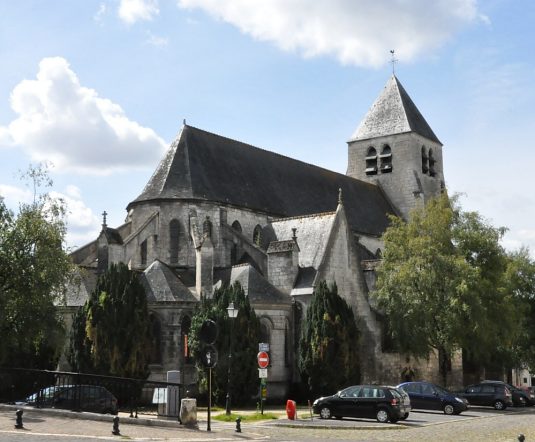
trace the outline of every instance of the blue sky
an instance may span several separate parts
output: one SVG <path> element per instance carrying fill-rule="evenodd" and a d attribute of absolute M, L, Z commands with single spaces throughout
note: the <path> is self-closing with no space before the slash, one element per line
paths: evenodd
<path fill-rule="evenodd" d="M 55 195 L 62 195 L 70 205 L 68 246 L 81 246 L 96 237 L 100 228 L 102 210 L 108 211 L 108 224 L 115 227 L 124 221 L 126 205 L 139 194 L 185 118 L 188 124 L 343 173 L 347 165 L 346 143 L 391 75 L 390 49 L 396 50 L 396 74 L 443 144 L 445 177 L 449 192 L 463 192 L 462 204 L 466 210 L 477 210 L 497 226 L 509 227 L 503 245 L 512 250 L 524 245 L 535 251 L 535 197 L 532 189 L 535 159 L 531 131 L 535 129 L 534 42 L 535 3 L 527 0 L 301 0 L 90 0 L 4 1 L 0 5 L 0 194 L 13 209 L 30 195 L 16 175 L 31 162 L 52 161 Z"/>

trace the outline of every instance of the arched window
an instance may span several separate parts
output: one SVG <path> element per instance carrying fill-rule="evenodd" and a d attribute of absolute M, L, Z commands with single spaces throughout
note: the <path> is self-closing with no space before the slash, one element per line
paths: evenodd
<path fill-rule="evenodd" d="M 381 168 L 381 173 L 388 173 L 392 172 L 392 156 L 391 149 L 389 145 L 385 145 L 382 149 L 381 154 L 379 157 L 381 161 L 381 163 L 380 170 Z"/>
<path fill-rule="evenodd" d="M 189 334 L 191 326 L 191 320 L 189 316 L 184 316 L 181 322 L 181 332 L 182 354 L 185 362 L 191 362 L 191 354 L 188 339 Z"/>
<path fill-rule="evenodd" d="M 365 159 L 366 161 L 366 167 L 365 171 L 367 175 L 373 175 L 377 174 L 377 153 L 375 148 L 371 146 L 368 149 L 367 154 Z"/>
<path fill-rule="evenodd" d="M 427 174 L 429 169 L 428 164 L 428 157 L 426 151 L 425 146 L 422 146 L 421 151 L 422 172 L 423 174 Z"/>
<path fill-rule="evenodd" d="M 241 234 L 242 232 L 242 228 L 240 223 L 237 220 L 233 222 L 231 226 L 232 228 L 232 229 Z"/>
<path fill-rule="evenodd" d="M 203 224 L 203 235 L 207 237 L 211 237 L 212 235 L 212 223 L 210 219 L 211 218 L 207 216 Z"/>
<path fill-rule="evenodd" d="M 258 225 L 254 228 L 253 235 L 253 243 L 258 246 L 260 247 L 261 245 L 262 237 L 261 239 L 262 233 L 262 227 L 259 225 Z"/>
<path fill-rule="evenodd" d="M 150 360 L 150 364 L 161 364 L 162 360 L 161 349 L 161 324 L 156 314 L 150 311 L 149 318 L 151 330 L 151 337 Z"/>
<path fill-rule="evenodd" d="M 429 175 L 433 177 L 436 175 L 435 168 L 435 164 L 436 162 L 433 156 L 433 153 L 431 149 L 429 151 Z"/>
<path fill-rule="evenodd" d="M 170 263 L 178 263 L 179 251 L 179 244 L 180 224 L 177 219 L 172 219 L 169 224 L 169 243 Z"/>
<path fill-rule="evenodd" d="M 147 239 L 140 244 L 140 261 L 141 265 L 146 265 L 147 263 Z"/>

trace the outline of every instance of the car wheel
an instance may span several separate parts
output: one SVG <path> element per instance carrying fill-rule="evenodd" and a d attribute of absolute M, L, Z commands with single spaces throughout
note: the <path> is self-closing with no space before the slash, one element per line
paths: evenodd
<path fill-rule="evenodd" d="M 330 419 L 332 415 L 331 416 L 331 412 L 330 408 L 324 406 L 320 408 L 320 413 L 319 411 L 320 417 L 320 418 L 325 419 Z"/>
<path fill-rule="evenodd" d="M 401 418 L 401 420 L 406 420 L 408 418 L 409 414 L 408 412 L 404 414 Z"/>
<path fill-rule="evenodd" d="M 497 410 L 505 410 L 506 407 L 504 402 L 500 400 L 496 400 L 494 403 L 494 408 Z"/>
<path fill-rule="evenodd" d="M 378 422 L 383 423 L 384 423 L 388 422 L 389 418 L 389 415 L 386 409 L 379 409 L 376 414 L 376 418 Z"/>
<path fill-rule="evenodd" d="M 446 404 L 443 409 L 443 410 L 446 415 L 450 415 L 454 414 L 455 410 L 452 404 Z"/>

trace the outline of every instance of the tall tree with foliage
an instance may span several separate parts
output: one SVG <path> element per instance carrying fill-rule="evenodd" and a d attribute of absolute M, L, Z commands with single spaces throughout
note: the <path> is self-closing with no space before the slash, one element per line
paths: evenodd
<path fill-rule="evenodd" d="M 64 336 L 63 323 L 53 304 L 64 295 L 66 284 L 73 268 L 64 246 L 66 230 L 65 219 L 66 210 L 63 200 L 53 198 L 44 189 L 53 185 L 45 165 L 30 166 L 23 177 L 33 189 L 33 201 L 29 203 L 20 203 L 17 215 L 9 210 L 0 196 L 0 337 L 0 365 L 40 368 L 51 368 L 56 364 L 62 349 Z"/>
<path fill-rule="evenodd" d="M 231 387 L 232 405 L 244 405 L 258 392 L 259 384 L 257 362 L 258 345 L 260 338 L 260 324 L 253 309 L 250 305 L 249 300 L 240 284 L 237 282 L 229 287 L 223 287 L 216 290 L 212 299 L 202 299 L 193 314 L 188 344 L 192 351 L 193 356 L 199 359 L 204 346 L 200 341 L 199 334 L 202 324 L 207 319 L 211 319 L 217 324 L 218 334 L 215 346 L 218 352 L 218 364 L 212 372 L 212 391 L 217 403 L 223 405 L 227 393 L 229 352 L 231 327 L 233 327 L 232 360 L 230 385 Z M 207 374 L 199 360 L 198 365 L 200 369 L 200 390 L 205 393 L 207 389 Z M 228 318 L 227 309 L 231 301 L 234 303 L 234 307 L 238 309 L 238 316 L 233 319 Z"/>
<path fill-rule="evenodd" d="M 76 316 L 72 327 L 69 359 L 72 366 L 77 371 L 136 378 L 145 378 L 149 375 L 148 367 L 151 351 L 151 328 L 145 293 L 136 273 L 132 271 L 123 263 L 111 265 L 109 269 L 99 277 L 96 287 L 81 310 Z"/>
<path fill-rule="evenodd" d="M 359 333 L 356 324 L 353 312 L 344 299 L 339 296 L 336 284 L 329 287 L 323 280 L 314 291 L 311 302 L 308 308 L 300 340 L 299 368 L 303 380 L 307 382 L 310 392 L 315 396 L 331 394 L 343 386 L 358 383 L 360 379 L 360 366 L 357 348 L 358 348 Z"/>
<path fill-rule="evenodd" d="M 512 368 L 529 368 L 532 372 L 535 368 L 535 323 L 533 319 L 535 318 L 535 262 L 531 257 L 527 248 L 521 248 L 520 250 L 513 252 L 508 255 L 508 261 L 505 280 L 506 284 L 505 289 L 507 293 L 511 293 L 515 300 L 515 317 L 521 324 L 520 331 L 514 343 L 507 349 Z"/>
<path fill-rule="evenodd" d="M 399 350 L 417 357 L 427 357 L 433 349 L 438 352 L 443 383 L 446 383 L 448 359 L 456 349 L 464 349 L 475 362 L 484 363 L 497 347 L 509 345 L 518 333 L 518 323 L 515 319 L 513 297 L 505 288 L 506 253 L 499 243 L 505 229 L 493 228 L 475 212 L 464 212 L 459 208 L 455 198 L 451 200 L 445 194 L 428 202 L 425 207 L 413 211 L 408 222 L 395 217 L 383 237 L 385 244 L 382 263 L 378 270 L 377 289 L 374 294 L 388 319 L 390 333 Z"/>

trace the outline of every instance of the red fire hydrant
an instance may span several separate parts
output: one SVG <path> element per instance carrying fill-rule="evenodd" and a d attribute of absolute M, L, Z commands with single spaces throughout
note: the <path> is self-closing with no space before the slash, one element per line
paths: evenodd
<path fill-rule="evenodd" d="M 296 402 L 292 400 L 287 400 L 286 409 L 286 411 L 288 419 L 293 420 L 295 420 L 296 416 Z"/>

